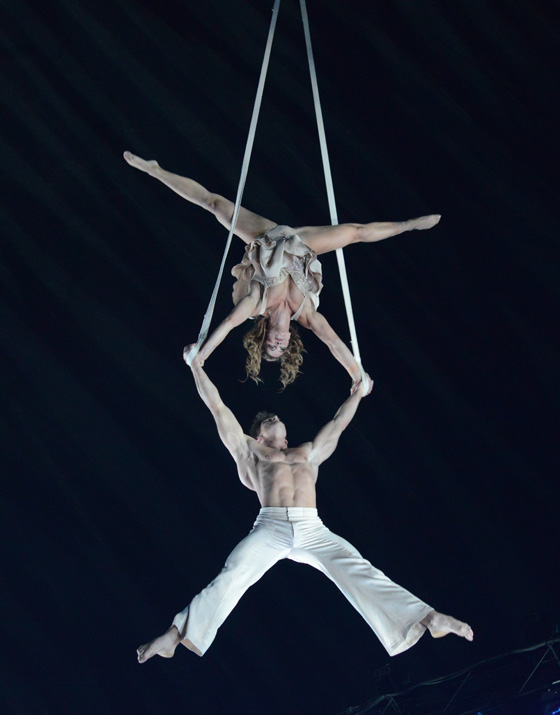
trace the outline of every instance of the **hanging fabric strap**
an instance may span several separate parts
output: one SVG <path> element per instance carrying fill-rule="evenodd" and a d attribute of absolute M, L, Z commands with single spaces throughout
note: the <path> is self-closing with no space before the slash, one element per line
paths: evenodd
<path fill-rule="evenodd" d="M 186 358 L 187 366 L 191 364 L 207 337 L 212 319 L 218 291 L 221 281 L 225 264 L 231 243 L 240 208 L 252 151 L 268 67 L 280 4 L 281 0 L 275 0 L 269 32 L 262 65 L 253 111 L 251 122 L 244 155 L 232 222 L 218 275 L 207 310 L 205 314 L 196 345 L 190 350 Z"/>
<path fill-rule="evenodd" d="M 338 221 L 333 184 L 328 151 L 320 101 L 308 19 L 305 0 L 300 0 L 300 4 L 312 87 L 319 136 L 331 221 L 332 226 L 338 225 Z M 363 384 L 363 394 L 365 395 L 370 387 L 362 366 L 354 320 L 352 306 L 343 250 L 339 248 L 336 252 L 344 300 L 349 327 L 352 348 L 354 356 L 360 368 Z"/>

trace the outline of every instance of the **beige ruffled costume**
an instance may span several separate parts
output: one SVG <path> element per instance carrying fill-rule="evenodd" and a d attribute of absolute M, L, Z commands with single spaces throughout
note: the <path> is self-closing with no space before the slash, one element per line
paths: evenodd
<path fill-rule="evenodd" d="M 268 289 L 291 277 L 294 283 L 304 296 L 301 305 L 291 319 L 297 321 L 308 295 L 316 309 L 319 303 L 319 295 L 322 288 L 322 268 L 315 252 L 310 249 L 289 226 L 277 226 L 268 233 L 255 239 L 247 245 L 242 262 L 232 269 L 232 275 L 237 279 L 233 287 L 233 302 L 235 306 L 249 293 L 251 284 L 254 280 L 261 285 L 261 292 L 259 314 L 263 315 L 266 311 Z"/>

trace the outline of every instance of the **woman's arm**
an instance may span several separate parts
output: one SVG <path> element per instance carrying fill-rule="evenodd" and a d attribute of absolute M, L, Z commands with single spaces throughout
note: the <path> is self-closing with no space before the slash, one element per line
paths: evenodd
<path fill-rule="evenodd" d="M 310 310 L 302 313 L 298 322 L 304 327 L 312 330 L 316 336 L 326 344 L 336 359 L 340 362 L 350 375 L 354 384 L 361 382 L 361 372 L 360 367 L 349 349 L 332 328 L 324 316 L 320 313 L 314 310 Z"/>
<path fill-rule="evenodd" d="M 251 288 L 251 292 L 237 304 L 230 314 L 222 321 L 202 346 L 196 358 L 197 364 L 202 366 L 207 358 L 208 358 L 218 345 L 220 345 L 232 329 L 236 327 L 255 314 L 260 296 L 258 284 Z"/>

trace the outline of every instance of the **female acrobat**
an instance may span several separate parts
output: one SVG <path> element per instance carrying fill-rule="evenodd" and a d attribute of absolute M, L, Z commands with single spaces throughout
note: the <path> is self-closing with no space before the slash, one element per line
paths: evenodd
<path fill-rule="evenodd" d="M 322 283 L 321 265 L 316 256 L 359 242 L 369 243 L 385 239 L 407 231 L 429 229 L 436 225 L 441 217 L 436 214 L 399 222 L 350 223 L 332 226 L 289 228 L 244 209 L 240 208 L 234 232 L 247 244 L 242 262 L 231 270 L 236 280 L 233 287 L 234 308 L 207 339 L 197 357 L 202 364 L 233 329 L 249 318 L 255 318 L 255 324 L 244 336 L 243 343 L 248 353 L 246 364 L 247 376 L 258 382 L 262 359 L 280 362 L 280 380 L 284 388 L 295 380 L 302 362 L 303 344 L 293 322 L 313 331 L 328 347 L 352 378 L 354 390 L 361 379 L 361 370 L 350 350 L 334 331 L 322 314 L 317 311 Z M 221 224 L 230 230 L 234 209 L 233 202 L 209 191 L 193 180 L 166 171 L 154 160 L 147 161 L 126 151 L 123 158 L 132 166 L 159 180 L 182 197 L 212 213 Z"/>

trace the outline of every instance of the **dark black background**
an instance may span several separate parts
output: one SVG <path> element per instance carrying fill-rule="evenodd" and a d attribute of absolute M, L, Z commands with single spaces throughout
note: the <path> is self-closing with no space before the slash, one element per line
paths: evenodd
<path fill-rule="evenodd" d="M 230 550 L 249 530 L 259 505 L 244 487 L 182 360 L 182 346 L 196 339 L 228 233 L 209 215 L 123 162 L 125 148 L 234 199 L 273 2 L 228 0 L 56 0 L 3 2 L 0 12 L 1 66 L 1 203 L 2 430 L 0 707 L 7 713 L 334 713 L 404 684 L 449 673 L 481 660 L 538 642 L 558 633 L 558 362 L 557 328 L 558 288 L 558 5 L 549 2 L 408 0 L 309 0 L 309 14 L 340 221 L 400 220 L 436 211 L 444 216 L 435 229 L 345 251 L 363 362 L 377 384 L 320 474 L 318 506 L 323 519 L 389 575 L 435 607 L 472 623 L 476 641 L 425 639 L 391 662 L 391 679 L 376 683 L 375 672 L 391 660 L 366 625 L 322 574 L 286 561 L 276 566 L 243 598 L 202 660 L 181 648 L 174 659 L 137 664 L 134 647 L 166 629 L 174 615 L 218 572 Z M 284 0 L 243 204 L 277 222 L 294 226 L 329 222 L 298 2 Z M 264 365 L 265 386 L 244 383 L 240 328 L 207 362 L 207 371 L 245 427 L 259 408 L 271 408 L 286 420 L 291 444 L 310 439 L 347 396 L 350 380 L 323 344 L 307 334 L 304 374 L 281 395 L 274 366 Z M 325 255 L 322 310 L 345 340 L 348 336 L 335 258 Z M 235 239 L 217 304 L 218 319 L 230 310 L 230 268 L 241 257 L 242 243 Z"/>

